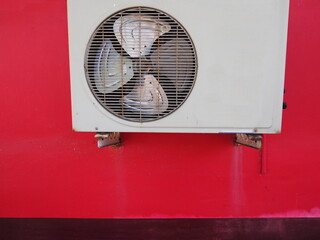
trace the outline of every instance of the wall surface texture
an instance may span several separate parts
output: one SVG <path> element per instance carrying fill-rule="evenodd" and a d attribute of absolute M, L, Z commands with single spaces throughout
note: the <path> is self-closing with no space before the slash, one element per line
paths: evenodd
<path fill-rule="evenodd" d="M 152 134 L 122 133 L 123 147 L 97 149 L 93 133 L 77 133 L 72 131 L 69 77 L 66 0 L 2 0 L 0 10 L 0 70 L 0 217 L 46 217 L 119 218 L 170 217 L 320 217 L 320 166 L 319 157 L 320 113 L 319 109 L 320 99 L 320 0 L 291 0 L 285 98 L 289 108 L 283 114 L 283 130 L 281 135 L 267 135 L 263 154 L 265 174 L 261 174 L 260 154 L 257 150 L 233 146 L 233 135 L 203 134 Z"/>

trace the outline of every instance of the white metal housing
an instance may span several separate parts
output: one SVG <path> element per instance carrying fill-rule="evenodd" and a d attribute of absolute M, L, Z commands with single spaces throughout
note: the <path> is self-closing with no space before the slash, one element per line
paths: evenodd
<path fill-rule="evenodd" d="M 284 82 L 289 0 L 142 0 L 68 0 L 69 39 L 73 126 L 75 131 L 110 132 L 194 132 L 227 133 L 231 132 L 256 133 L 279 133 L 281 129 L 282 107 Z M 159 120 L 142 123 L 126 121 L 111 114 L 99 104 L 89 89 L 84 68 L 84 58 L 87 45 L 94 31 L 104 19 L 118 11 L 126 8 L 140 6 L 155 8 L 167 13 L 179 21 L 188 32 L 194 42 L 198 61 L 198 71 L 194 87 L 189 97 L 179 109 L 171 114 Z"/>

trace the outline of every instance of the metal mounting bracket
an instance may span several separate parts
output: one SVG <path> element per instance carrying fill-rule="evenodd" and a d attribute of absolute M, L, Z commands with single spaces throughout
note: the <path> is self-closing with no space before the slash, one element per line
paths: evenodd
<path fill-rule="evenodd" d="M 260 150 L 262 149 L 262 142 L 263 138 L 261 134 L 253 134 L 237 133 L 235 136 L 235 141 L 234 139 L 235 144 L 239 145 L 243 145 L 245 146 L 254 148 Z"/>
<path fill-rule="evenodd" d="M 95 139 L 96 137 L 98 141 L 97 142 L 99 148 L 110 146 L 117 146 L 121 145 L 120 133 L 118 132 L 97 132 L 95 136 Z"/>

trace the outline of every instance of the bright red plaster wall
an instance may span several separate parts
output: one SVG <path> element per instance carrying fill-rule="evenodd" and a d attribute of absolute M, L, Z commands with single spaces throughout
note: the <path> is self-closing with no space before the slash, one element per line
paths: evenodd
<path fill-rule="evenodd" d="M 66 4 L 66 0 L 2 0 L 0 10 L 0 90 L 0 217 L 95 217 L 102 218 L 125 217 L 205 217 L 320 216 L 320 161 L 319 157 L 320 113 L 319 109 L 320 99 L 320 0 L 291 0 L 291 6 L 286 81 L 288 109 L 284 111 L 283 133 L 279 135 L 268 135 L 266 141 L 267 174 L 261 176 L 259 154 L 257 150 L 233 146 L 232 135 L 198 134 L 149 134 L 127 133 L 122 134 L 124 145 L 119 148 L 98 149 L 92 133 L 72 133 L 71 121 Z"/>

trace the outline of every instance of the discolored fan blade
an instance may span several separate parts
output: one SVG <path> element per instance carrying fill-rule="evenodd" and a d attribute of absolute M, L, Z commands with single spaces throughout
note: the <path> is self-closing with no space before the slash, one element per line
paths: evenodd
<path fill-rule="evenodd" d="M 191 81 L 190 79 L 194 73 L 194 59 L 193 50 L 189 42 L 184 39 L 177 38 L 169 41 L 162 45 L 156 50 L 151 54 L 150 58 L 155 69 L 160 69 L 160 73 L 165 76 L 172 81 L 175 85 L 178 91 L 183 91 Z"/>
<path fill-rule="evenodd" d="M 99 55 L 98 53 L 96 60 L 96 64 L 94 70 L 94 77 L 95 85 L 98 91 L 102 93 L 108 93 L 112 92 L 121 87 L 126 83 L 134 76 L 133 67 L 132 61 L 128 57 L 120 56 L 117 51 L 113 47 L 111 41 L 107 40 L 103 44 L 98 51 Z"/>
<path fill-rule="evenodd" d="M 153 75 L 149 74 L 143 76 L 144 79 L 137 83 L 136 87 L 127 95 L 123 98 L 123 102 L 131 111 L 136 112 L 143 114 L 149 115 L 160 114 L 167 110 L 168 106 L 168 100 L 166 95 L 163 89 L 157 80 Z"/>
<path fill-rule="evenodd" d="M 144 56 L 150 54 L 150 52 L 152 45 L 157 38 L 165 33 L 169 32 L 171 28 L 169 23 L 159 19 L 155 16 L 151 16 L 146 14 L 134 14 L 120 17 L 115 22 L 113 26 L 114 33 L 117 39 L 122 46 L 128 54 L 132 57 L 137 57 Z"/>

